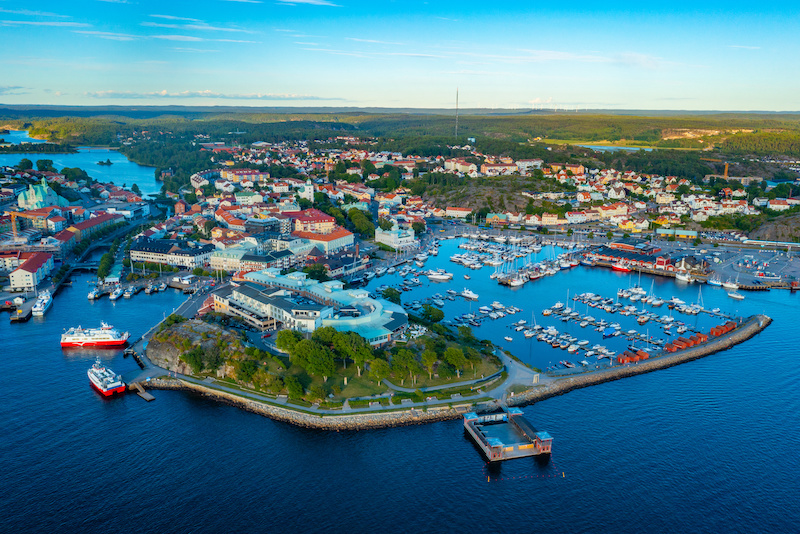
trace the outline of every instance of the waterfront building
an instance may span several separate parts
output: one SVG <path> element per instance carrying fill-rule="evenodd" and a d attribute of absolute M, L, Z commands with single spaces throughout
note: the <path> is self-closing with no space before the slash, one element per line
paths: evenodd
<path fill-rule="evenodd" d="M 408 327 L 408 315 L 402 307 L 382 299 L 372 299 L 365 289 L 344 289 L 344 284 L 339 281 L 319 282 L 307 277 L 306 273 L 294 272 L 282 276 L 278 269 L 272 268 L 245 274 L 239 279 L 243 282 L 251 282 L 256 285 L 247 290 L 232 290 L 229 294 L 215 297 L 215 310 L 237 316 L 261 329 L 280 325 L 309 333 L 322 326 L 330 326 L 340 331 L 353 331 L 365 338 L 372 345 L 382 345 L 390 342 Z M 281 301 L 273 300 L 279 297 Z"/>
<path fill-rule="evenodd" d="M 394 223 L 391 230 L 383 230 L 379 227 L 375 227 L 375 242 L 384 244 L 397 250 L 413 248 L 419 246 L 419 241 L 415 237 L 415 231 L 408 229 L 400 229 L 396 222 Z"/>
<path fill-rule="evenodd" d="M 42 252 L 34 252 L 32 253 L 21 253 L 18 259 L 25 259 L 19 266 L 10 273 L 9 277 L 10 287 L 12 291 L 33 291 L 41 281 L 52 272 L 53 266 L 53 255 Z"/>
<path fill-rule="evenodd" d="M 132 262 L 147 262 L 164 264 L 191 269 L 206 265 L 215 249 L 213 245 L 202 245 L 191 241 L 169 240 L 155 240 L 147 238 L 139 238 L 131 245 L 130 256 Z"/>

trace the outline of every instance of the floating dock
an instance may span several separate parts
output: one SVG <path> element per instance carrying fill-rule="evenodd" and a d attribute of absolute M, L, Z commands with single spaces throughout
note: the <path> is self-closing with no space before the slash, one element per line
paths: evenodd
<path fill-rule="evenodd" d="M 531 456 L 546 455 L 551 454 L 552 438 L 547 432 L 537 430 L 524 418 L 520 409 L 516 408 L 509 408 L 506 412 L 479 416 L 474 413 L 464 414 L 464 427 L 490 462 Z"/>

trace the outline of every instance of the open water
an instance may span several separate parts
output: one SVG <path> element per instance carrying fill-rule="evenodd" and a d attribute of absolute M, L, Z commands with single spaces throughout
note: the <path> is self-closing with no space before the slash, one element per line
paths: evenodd
<path fill-rule="evenodd" d="M 130 161 L 120 152 L 106 148 L 86 147 L 77 147 L 77 153 L 65 154 L 36 153 L 0 154 L 0 166 L 16 166 L 24 157 L 30 160 L 35 164 L 38 159 L 51 159 L 55 168 L 60 170 L 66 167 L 84 169 L 93 179 L 106 183 L 110 182 L 120 186 L 124 185 L 129 188 L 136 182 L 144 196 L 160 194 L 161 184 L 155 180 L 154 167 L 140 165 Z M 26 131 L 12 131 L 11 134 L 0 135 L 6 141 L 17 144 L 21 141 L 38 143 L 43 142 L 29 137 Z M 109 159 L 113 164 L 109 166 L 96 164 L 100 161 L 104 162 Z"/>
<path fill-rule="evenodd" d="M 554 435 L 554 452 L 548 464 L 526 458 L 488 467 L 457 421 L 383 430 L 331 433 L 298 428 L 183 392 L 155 391 L 156 400 L 149 404 L 133 394 L 106 401 L 90 388 L 86 373 L 96 353 L 60 350 L 59 337 L 63 329 L 78 324 L 90 326 L 105 320 L 138 336 L 184 300 L 177 291 L 92 303 L 86 299 L 88 276 L 81 276 L 59 294 L 46 317 L 15 326 L 0 314 L 2 357 L 0 420 L 3 467 L 0 473 L 2 531 L 106 532 L 132 528 L 137 532 L 597 532 L 796 532 L 800 513 L 800 414 L 796 319 L 798 295 L 783 291 L 751 293 L 737 304 L 715 288 L 703 287 L 705 305 L 748 314 L 765 311 L 776 320 L 762 334 L 728 351 L 665 370 L 579 390 L 523 408 L 530 422 Z M 604 270 L 581 267 L 512 290 L 489 281 L 490 268 L 470 272 L 470 287 L 480 295 L 480 305 L 496 301 L 523 307 L 523 313 L 481 326 L 476 333 L 502 343 L 508 324 L 579 290 L 611 295 L 630 278 Z M 514 340 L 509 349 L 535 363 L 553 358 L 542 346 Z M 666 280 L 655 280 L 654 291 L 663 296 L 679 295 L 688 302 L 696 301 L 697 287 L 682 288 Z M 103 351 L 102 360 L 118 373 L 133 370 L 136 364 L 118 351 Z M 451 240 L 427 266 L 459 271 L 448 259 L 456 243 Z M 423 286 L 403 298 L 419 298 L 450 286 Z M 447 316 L 470 306 L 464 301 L 446 302 Z M 451 285 L 463 290 L 463 273 Z M 649 290 L 652 279 L 642 276 L 641 285 Z M 372 281 L 373 286 L 391 282 L 386 277 Z"/>

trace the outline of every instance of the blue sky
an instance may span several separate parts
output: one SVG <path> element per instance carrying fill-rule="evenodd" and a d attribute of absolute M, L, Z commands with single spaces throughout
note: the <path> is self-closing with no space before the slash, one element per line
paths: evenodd
<path fill-rule="evenodd" d="M 26 1 L 0 0 L 0 103 L 78 105 L 191 105 L 453 107 L 458 86 L 461 107 L 734 110 L 800 110 L 800 11 L 796 3 L 780 2 L 738 4 L 734 1 L 675 1 L 654 7 L 654 2 L 596 2 L 576 0 L 567 3 L 459 1 L 254 0 L 174 1 L 120 0 Z"/>

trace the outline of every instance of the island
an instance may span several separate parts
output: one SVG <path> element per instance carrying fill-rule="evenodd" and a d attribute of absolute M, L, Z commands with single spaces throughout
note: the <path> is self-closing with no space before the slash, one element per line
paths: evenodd
<path fill-rule="evenodd" d="M 113 165 L 113 162 L 109 159 L 105 160 L 107 161 L 98 161 L 96 165 L 107 166 Z"/>

